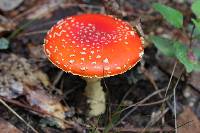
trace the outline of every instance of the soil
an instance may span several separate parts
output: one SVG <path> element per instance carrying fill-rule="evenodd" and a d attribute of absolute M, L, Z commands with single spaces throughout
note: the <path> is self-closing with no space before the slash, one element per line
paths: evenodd
<path fill-rule="evenodd" d="M 65 120 L 75 123 L 67 128 L 63 129 L 47 121 L 40 112 L 34 113 L 33 110 L 20 106 L 12 101 L 17 101 L 26 105 L 30 104 L 27 99 L 27 93 L 20 95 L 14 95 L 9 93 L 9 98 L 1 95 L 1 89 L 6 87 L 2 80 L 0 80 L 0 98 L 2 99 L 24 119 L 39 132 L 50 133 L 93 132 L 91 131 L 102 132 L 110 128 L 109 132 L 143 132 L 145 127 L 147 132 L 174 132 L 174 121 L 173 88 L 175 85 L 183 67 L 179 62 L 177 68 L 173 78 L 167 95 L 170 96 L 164 104 L 163 103 L 153 103 L 164 99 L 165 91 L 169 82 L 173 66 L 176 60 L 162 55 L 155 47 L 152 43 L 146 39 L 144 55 L 142 61 L 126 73 L 111 77 L 102 79 L 101 83 L 106 93 L 107 103 L 107 108 L 106 113 L 98 117 L 88 118 L 87 113 L 88 107 L 84 93 L 86 82 L 78 76 L 75 76 L 69 73 L 63 73 L 47 59 L 43 52 L 42 47 L 43 41 L 47 31 L 60 19 L 68 16 L 85 13 L 98 13 L 111 14 L 131 23 L 136 23 L 141 19 L 142 28 L 146 38 L 149 35 L 164 35 L 173 36 L 182 33 L 170 27 L 151 6 L 152 2 L 156 2 L 160 0 L 144 1 L 146 0 L 134 0 L 130 1 L 120 0 L 100 1 L 84 0 L 66 1 L 62 2 L 58 0 L 48 0 L 40 1 L 32 0 L 29 2 L 25 0 L 12 11 L 1 11 L 0 14 L 10 21 L 11 21 L 17 26 L 11 27 L 7 30 L 0 31 L 1 37 L 8 38 L 15 32 L 19 30 L 10 40 L 9 48 L 5 50 L 0 50 L 0 61 L 7 61 L 7 68 L 12 67 L 13 63 L 4 58 L 11 58 L 10 56 L 15 55 L 19 58 L 25 58 L 33 74 L 36 70 L 40 71 L 47 76 L 48 80 L 47 86 L 45 86 L 45 79 L 36 78 L 41 83 L 27 83 L 35 89 L 40 88 L 56 98 L 61 98 L 60 102 L 62 106 L 66 107 L 71 111 L 67 111 Z M 200 80 L 199 73 L 189 74 L 184 72 L 182 77 L 176 89 L 176 101 L 177 119 L 182 113 L 186 114 L 192 112 L 194 113 L 192 117 L 195 121 L 190 120 L 186 121 L 180 117 L 179 128 L 186 123 L 197 125 L 187 129 L 189 133 L 197 133 L 200 131 L 195 129 L 200 125 L 200 92 L 198 84 Z M 7 121 L 23 132 L 34 132 L 7 108 L 2 104 L 0 104 L 0 118 Z M 190 18 L 192 14 L 190 10 L 190 1 L 185 2 L 165 0 L 161 2 L 171 6 L 181 11 L 186 14 L 186 18 Z M 10 70 L 3 69 L 0 64 L 0 78 L 9 76 L 15 80 L 24 83 L 19 76 L 12 77 Z M 141 101 L 153 93 L 157 92 L 161 89 L 161 93 L 156 94 L 142 103 Z M 55 7 L 43 11 L 41 9 L 53 3 Z M 116 115 L 118 111 L 122 110 L 130 106 L 134 106 L 127 109 L 120 114 Z M 54 4 L 59 1 L 63 4 L 58 5 Z M 15 71 L 25 71 L 20 68 Z M 40 16 L 43 12 L 44 16 Z M 112 128 L 109 127 L 114 124 Z M 19 27 L 25 27 L 22 29 Z M 181 36 L 180 38 L 185 39 Z"/>

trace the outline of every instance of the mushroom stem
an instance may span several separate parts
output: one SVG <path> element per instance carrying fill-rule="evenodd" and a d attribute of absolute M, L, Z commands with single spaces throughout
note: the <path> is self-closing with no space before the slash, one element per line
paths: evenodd
<path fill-rule="evenodd" d="M 90 108 L 89 112 L 89 116 L 97 116 L 105 112 L 106 107 L 105 104 L 105 94 L 103 90 L 103 87 L 101 85 L 101 81 L 100 83 L 101 80 L 97 78 L 83 78 L 86 80 L 87 84 L 86 88 L 85 89 L 85 93 L 88 99 L 87 102 L 89 104 Z"/>

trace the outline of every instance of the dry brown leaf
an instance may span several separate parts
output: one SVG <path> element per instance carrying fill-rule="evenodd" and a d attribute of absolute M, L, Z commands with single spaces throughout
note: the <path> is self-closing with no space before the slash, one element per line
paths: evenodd
<path fill-rule="evenodd" d="M 178 133 L 199 133 L 200 131 L 200 122 L 197 117 L 189 107 L 186 107 L 183 112 L 179 115 L 177 119 L 178 123 L 178 126 L 181 126 L 179 127 L 178 128 Z"/>
<path fill-rule="evenodd" d="M 34 108 L 38 109 L 42 112 L 48 113 L 47 114 L 55 117 L 60 119 L 54 119 L 59 126 L 60 127 L 64 129 L 65 129 L 67 125 L 61 120 L 65 120 L 65 112 L 69 111 L 69 109 L 65 107 L 61 104 L 60 103 L 57 99 L 58 98 L 53 97 L 46 92 L 45 90 L 37 88 L 37 89 L 32 88 L 30 87 L 26 87 L 25 90 L 25 95 L 29 104 Z M 43 117 L 45 117 L 44 115 Z"/>
<path fill-rule="evenodd" d="M 22 133 L 22 132 L 10 123 L 1 118 L 0 119 L 0 132 L 3 133 Z"/>
<path fill-rule="evenodd" d="M 70 126 L 66 124 L 61 120 L 65 120 L 65 113 L 70 110 L 68 108 L 63 106 L 56 98 L 50 95 L 45 91 L 44 86 L 46 86 L 46 87 L 50 84 L 47 75 L 33 66 L 33 65 L 29 64 L 27 59 L 20 57 L 17 56 L 13 54 L 1 54 L 0 57 L 0 76 L 1 74 L 0 83 L 0 96 L 2 96 L 9 99 L 16 98 L 20 96 L 25 96 L 29 105 L 33 108 L 45 113 L 49 116 L 50 115 L 54 117 L 56 117 L 52 118 L 57 125 L 61 128 L 67 128 Z"/>

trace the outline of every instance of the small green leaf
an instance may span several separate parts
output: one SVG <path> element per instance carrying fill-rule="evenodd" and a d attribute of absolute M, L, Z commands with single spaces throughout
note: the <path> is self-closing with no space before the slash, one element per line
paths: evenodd
<path fill-rule="evenodd" d="M 3 50 L 8 49 L 9 45 L 9 40 L 8 40 L 5 38 L 0 38 L 0 50 Z"/>
<path fill-rule="evenodd" d="M 157 49 L 158 48 L 164 55 L 169 56 L 175 56 L 175 51 L 173 45 L 173 41 L 169 39 L 157 36 L 151 36 L 149 37 L 152 42 L 153 42 Z"/>
<path fill-rule="evenodd" d="M 196 17 L 200 18 L 200 0 L 196 0 L 192 5 L 191 7 L 192 11 L 196 16 Z"/>
<path fill-rule="evenodd" d="M 169 23 L 177 28 L 181 28 L 183 25 L 183 16 L 181 12 L 168 6 L 158 3 L 154 3 L 153 6 L 154 9 L 162 14 L 162 15 Z"/>
<path fill-rule="evenodd" d="M 181 43 L 177 42 L 175 42 L 174 47 L 176 50 L 176 56 L 179 61 L 183 64 L 184 64 L 185 68 L 186 68 L 187 72 L 196 71 L 200 71 L 200 49 L 196 48 L 189 49 L 187 46 Z"/>
<path fill-rule="evenodd" d="M 185 67 L 187 72 L 189 72 L 193 71 L 194 67 L 193 62 L 189 59 L 187 54 L 188 52 L 188 48 L 186 47 L 187 46 L 179 42 L 175 42 L 174 45 L 174 46 L 176 53 L 175 53 L 177 58 Z"/>

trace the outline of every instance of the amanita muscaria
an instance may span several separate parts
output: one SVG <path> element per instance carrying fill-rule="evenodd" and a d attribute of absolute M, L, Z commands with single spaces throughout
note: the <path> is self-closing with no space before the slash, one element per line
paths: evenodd
<path fill-rule="evenodd" d="M 44 50 L 50 61 L 55 65 L 64 71 L 72 73 L 72 74 L 81 76 L 87 81 L 87 85 L 85 89 L 86 94 L 88 98 L 88 102 L 90 105 L 89 116 L 96 116 L 105 112 L 105 94 L 102 87 L 100 83 L 100 79 L 104 77 L 108 77 L 123 73 L 135 66 L 142 57 L 144 48 L 142 44 L 143 40 L 138 34 L 132 26 L 126 22 L 109 15 L 93 14 L 81 14 L 83 15 L 72 16 L 61 20 L 49 30 L 45 39 L 44 46 Z"/>

